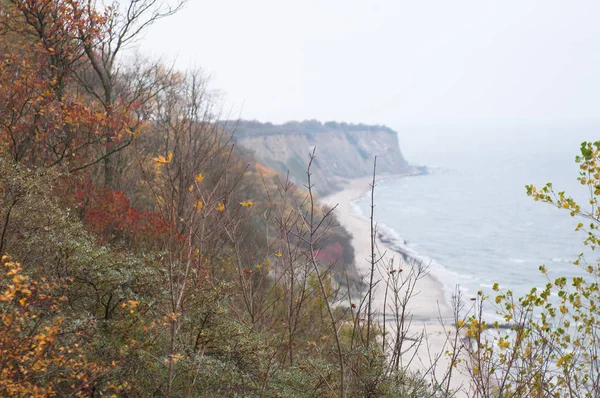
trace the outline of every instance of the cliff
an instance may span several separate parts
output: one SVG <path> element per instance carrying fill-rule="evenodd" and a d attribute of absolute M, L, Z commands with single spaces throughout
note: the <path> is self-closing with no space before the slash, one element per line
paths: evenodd
<path fill-rule="evenodd" d="M 349 179 L 371 175 L 373 171 L 373 159 L 377 155 L 377 175 L 403 174 L 415 171 L 403 157 L 398 144 L 397 133 L 388 127 L 375 125 L 351 124 L 331 122 L 324 123 L 312 121 L 290 122 L 280 125 L 250 121 L 243 121 L 228 124 L 234 132 L 234 139 L 240 145 L 253 152 L 257 159 L 269 167 L 283 174 L 289 171 L 291 180 L 300 185 L 306 185 L 306 171 L 310 154 L 316 146 L 316 157 L 313 163 L 312 174 L 315 191 L 320 194 L 327 194 L 339 189 L 342 182 Z"/>

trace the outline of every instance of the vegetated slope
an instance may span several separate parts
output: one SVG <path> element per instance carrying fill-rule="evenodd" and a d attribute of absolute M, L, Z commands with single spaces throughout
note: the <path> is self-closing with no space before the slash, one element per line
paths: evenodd
<path fill-rule="evenodd" d="M 372 314 L 365 314 L 364 300 L 335 294 L 341 285 L 351 286 L 353 254 L 348 234 L 337 227 L 332 215 L 297 185 L 280 181 L 278 175 L 233 145 L 214 118 L 214 105 L 200 73 L 180 73 L 166 66 L 141 59 L 130 65 L 120 58 L 118 51 L 137 39 L 153 21 L 174 11 L 153 0 L 132 1 L 125 14 L 117 13 L 115 3 L 97 11 L 88 1 L 0 1 L 0 46 L 3 52 L 0 73 L 0 126 L 0 370 L 0 397 L 55 396 L 315 397 L 409 396 L 406 391 L 424 392 L 427 386 L 420 378 L 407 378 L 405 370 L 388 366 L 388 355 L 370 329 Z M 397 340 L 387 347 L 401 347 Z"/>
<path fill-rule="evenodd" d="M 235 140 L 241 145 L 254 152 L 257 158 L 264 162 L 267 166 L 285 174 L 289 171 L 291 179 L 298 184 L 306 184 L 306 170 L 311 152 L 316 148 L 316 157 L 313 163 L 313 181 L 316 192 L 326 194 L 340 188 L 341 182 L 348 179 L 372 175 L 374 157 L 377 156 L 377 175 L 382 175 L 411 173 L 416 171 L 404 158 L 398 144 L 397 132 L 385 126 L 329 122 L 323 123 L 313 120 L 300 122 L 290 122 L 280 125 L 250 121 L 229 122 L 228 126 L 235 129 Z"/>

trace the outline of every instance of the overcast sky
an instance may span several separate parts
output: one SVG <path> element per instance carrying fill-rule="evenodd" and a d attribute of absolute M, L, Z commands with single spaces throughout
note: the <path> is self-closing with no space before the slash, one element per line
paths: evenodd
<path fill-rule="evenodd" d="M 237 117 L 275 122 L 309 119 L 385 124 L 390 126 L 456 124 L 502 120 L 529 123 L 599 119 L 600 91 L 600 1 L 486 1 L 401 1 L 305 0 L 301 1 L 223 0 L 214 1 L 190 0 L 184 10 L 152 27 L 140 47 L 143 53 L 177 59 L 177 67 L 181 69 L 198 66 L 211 76 L 211 87 L 224 93 L 228 109 Z"/>

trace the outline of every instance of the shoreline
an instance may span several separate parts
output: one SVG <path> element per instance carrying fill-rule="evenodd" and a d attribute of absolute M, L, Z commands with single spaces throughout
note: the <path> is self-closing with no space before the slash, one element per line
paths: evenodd
<path fill-rule="evenodd" d="M 355 262 L 357 270 L 361 275 L 369 275 L 371 250 L 370 241 L 370 220 L 357 215 L 352 211 L 351 204 L 366 193 L 370 191 L 371 177 L 348 180 L 342 190 L 322 198 L 319 201 L 329 207 L 337 206 L 334 213 L 338 221 L 352 236 L 351 243 L 355 251 Z M 409 303 L 409 308 L 414 320 L 427 321 L 435 321 L 440 318 L 447 319 L 452 317 L 451 306 L 447 303 L 445 290 L 441 281 L 428 269 L 427 273 L 417 284 L 417 290 Z M 395 245 L 380 231 L 376 232 L 376 243 L 378 251 L 383 255 L 383 261 L 393 259 L 396 265 L 399 258 L 404 268 L 410 265 L 412 261 L 420 261 L 408 253 Z M 376 311 L 380 313 L 384 312 L 383 304 L 385 292 L 381 289 L 375 289 L 373 303 Z M 401 175 L 387 175 L 385 179 L 406 177 Z M 374 278 L 381 282 L 381 275 L 376 274 Z M 379 218 L 376 212 L 374 218 L 376 224 Z M 383 178 L 375 181 L 382 181 Z"/>
<path fill-rule="evenodd" d="M 423 344 L 404 353 L 401 363 L 411 371 L 426 374 L 425 378 L 432 382 L 436 379 L 440 380 L 448 368 L 450 360 L 442 354 L 448 349 L 448 338 L 454 335 L 453 316 L 451 305 L 447 302 L 443 284 L 428 267 L 427 274 L 417 281 L 414 292 L 406 307 L 408 313 L 407 336 L 424 336 Z M 342 190 L 319 199 L 321 203 L 330 208 L 337 206 L 334 211 L 337 221 L 352 235 L 351 244 L 354 248 L 356 269 L 360 275 L 369 275 L 371 263 L 370 220 L 359 216 L 353 212 L 352 203 L 371 190 L 372 177 L 364 177 L 345 181 Z M 398 263 L 407 268 L 417 260 L 409 252 L 404 251 L 378 231 L 376 235 L 377 251 L 385 264 L 393 258 L 394 269 L 398 269 Z M 373 292 L 373 310 L 381 316 L 385 312 L 385 283 L 380 272 L 376 272 L 373 280 L 379 284 Z M 460 390 L 456 397 L 468 396 L 469 376 L 455 368 L 451 382 L 451 387 Z M 384 180 L 403 178 L 412 174 L 386 175 L 376 180 L 376 184 Z M 383 216 L 375 211 L 374 219 L 376 223 Z M 431 373 L 432 363 L 437 363 L 436 369 Z M 377 188 L 375 188 L 375 201 L 376 203 Z"/>

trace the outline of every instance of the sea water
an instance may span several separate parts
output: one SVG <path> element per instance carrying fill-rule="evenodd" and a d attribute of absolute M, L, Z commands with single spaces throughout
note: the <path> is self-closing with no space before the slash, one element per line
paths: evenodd
<path fill-rule="evenodd" d="M 564 190 L 579 200 L 583 208 L 589 195 L 577 180 L 579 170 L 573 159 L 578 152 L 580 139 L 567 131 L 538 132 L 528 134 L 511 131 L 492 132 L 512 139 L 476 139 L 472 141 L 449 138 L 423 140 L 423 145 L 402 145 L 409 162 L 428 165 L 430 173 L 413 177 L 393 178 L 377 182 L 375 190 L 375 217 L 380 233 L 388 240 L 430 266 L 430 271 L 443 285 L 448 301 L 458 286 L 467 300 L 479 291 L 493 295 L 492 286 L 497 283 L 504 289 L 511 289 L 518 298 L 534 287 L 541 288 L 559 276 L 573 277 L 585 273 L 572 263 L 580 252 L 584 252 L 585 233 L 573 231 L 582 219 L 570 216 L 569 212 L 534 200 L 526 195 L 525 185 L 532 184 L 540 187 L 550 180 L 557 191 Z M 370 194 L 353 202 L 355 211 L 364 217 L 370 213 Z M 579 134 L 591 140 L 600 135 L 590 129 Z M 486 307 L 487 316 L 494 317 L 494 308 Z M 595 260 L 594 255 L 589 250 L 585 253 L 589 260 Z M 546 276 L 539 271 L 540 264 L 548 269 Z M 470 131 L 467 137 L 472 137 L 478 131 Z"/>

